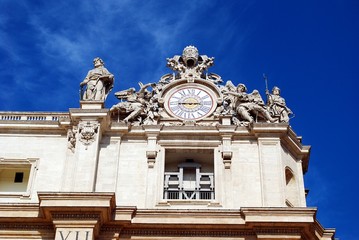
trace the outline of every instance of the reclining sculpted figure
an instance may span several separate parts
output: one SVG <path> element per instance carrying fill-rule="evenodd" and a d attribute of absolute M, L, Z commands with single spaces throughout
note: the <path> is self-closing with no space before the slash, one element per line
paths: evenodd
<path fill-rule="evenodd" d="M 117 110 L 125 112 L 130 114 L 122 121 L 127 122 L 128 122 L 134 119 L 142 113 L 143 113 L 147 106 L 146 105 L 149 101 L 151 97 L 152 94 L 148 91 L 147 90 L 148 87 L 154 85 L 151 83 L 145 84 L 139 83 L 140 87 L 141 87 L 139 91 L 137 92 L 136 93 L 135 88 L 131 88 L 114 93 L 116 97 L 121 100 L 125 100 L 124 102 L 120 102 L 117 104 L 111 107 L 110 111 L 111 111 Z"/>
<path fill-rule="evenodd" d="M 260 117 L 264 119 L 268 122 L 274 122 L 275 120 L 270 115 L 258 91 L 256 90 L 249 94 L 246 91 L 248 90 L 244 84 L 237 84 L 236 92 L 230 91 L 225 91 L 224 94 L 228 94 L 236 96 L 234 106 L 236 112 L 241 119 L 250 123 L 254 122 L 254 118 Z"/>

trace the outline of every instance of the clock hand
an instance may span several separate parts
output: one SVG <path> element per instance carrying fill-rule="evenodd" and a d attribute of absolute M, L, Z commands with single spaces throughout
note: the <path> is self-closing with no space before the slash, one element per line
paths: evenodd
<path fill-rule="evenodd" d="M 197 102 L 189 103 L 185 103 L 181 102 L 183 103 L 179 103 L 177 104 L 184 105 L 199 105 L 201 104 Z"/>

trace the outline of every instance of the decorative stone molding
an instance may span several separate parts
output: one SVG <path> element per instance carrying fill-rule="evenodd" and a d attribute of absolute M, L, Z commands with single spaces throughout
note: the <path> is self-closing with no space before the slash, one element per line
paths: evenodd
<path fill-rule="evenodd" d="M 232 160 L 232 151 L 222 151 L 222 156 L 225 169 L 230 169 Z"/>
<path fill-rule="evenodd" d="M 154 166 L 157 155 L 157 151 L 146 151 L 146 155 L 149 169 L 150 168 L 153 168 Z"/>
<path fill-rule="evenodd" d="M 222 125 L 231 125 L 231 123 L 232 115 L 222 115 L 224 116 L 220 116 L 221 121 Z"/>
<path fill-rule="evenodd" d="M 45 223 L 47 224 L 42 224 L 24 223 L 0 223 L 0 229 L 3 230 L 37 230 L 35 231 L 42 230 L 53 230 L 53 225 L 51 224 Z"/>
<path fill-rule="evenodd" d="M 103 222 L 109 221 L 111 218 L 112 211 L 115 207 L 115 193 L 66 193 L 38 192 L 38 195 L 40 203 L 40 210 L 46 219 L 60 219 L 58 220 L 67 219 L 85 219 L 89 220 L 94 219 L 99 219 Z"/>
<path fill-rule="evenodd" d="M 0 169 L 13 168 L 22 168 L 26 166 L 30 169 L 29 174 L 27 186 L 25 191 L 17 192 L 13 191 L 9 192 L 0 191 L 0 196 L 3 197 L 9 196 L 7 197 L 13 196 L 25 198 L 30 198 L 32 193 L 34 183 L 35 183 L 36 174 L 38 169 L 39 158 L 18 158 L 20 159 L 14 158 L 6 158 L 0 157 Z"/>
<path fill-rule="evenodd" d="M 80 101 L 80 105 L 81 109 L 103 109 L 104 107 L 104 101 Z"/>
<path fill-rule="evenodd" d="M 232 159 L 232 155 L 233 155 L 231 147 L 232 143 L 232 137 L 236 128 L 236 126 L 226 125 L 221 125 L 223 126 L 218 126 L 218 129 L 222 138 L 222 157 L 225 170 L 226 169 L 230 169 L 231 167 Z"/>
<path fill-rule="evenodd" d="M 239 237 L 252 236 L 256 236 L 256 233 L 251 230 L 241 230 L 229 229 L 221 230 L 223 229 L 213 230 L 183 229 L 174 229 L 176 228 L 168 229 L 154 229 L 124 229 L 120 230 L 121 237 L 136 236 L 160 236 L 177 237 L 181 236 L 182 237 Z M 108 228 L 107 231 L 116 230 L 116 228 Z"/>
<path fill-rule="evenodd" d="M 90 240 L 95 239 L 144 238 L 146 237 L 157 238 L 163 237 L 170 238 L 180 237 L 227 238 L 284 239 L 334 239 L 335 230 L 323 228 L 316 219 L 316 208 L 290 208 L 286 207 L 278 208 L 243 208 L 239 210 L 223 209 L 202 210 L 196 209 L 138 209 L 134 207 L 115 207 L 114 193 L 61 193 L 57 192 L 47 193 L 39 193 L 39 203 L 30 204 L 26 203 L 16 204 L 0 204 L 1 217 L 0 222 L 0 238 L 4 238 L 6 232 L 11 232 L 18 239 L 31 239 L 27 236 L 48 239 L 53 239 L 56 231 L 56 239 L 86 239 Z"/>
<path fill-rule="evenodd" d="M 91 220 L 89 219 L 95 220 L 99 220 L 101 217 L 99 213 L 77 213 L 61 212 L 57 212 L 52 214 L 52 219 L 55 220 L 75 220 L 73 219 L 80 220 Z"/>
<path fill-rule="evenodd" d="M 98 236 L 100 229 L 103 224 L 112 220 L 112 213 L 115 208 L 115 193 L 60 193 L 42 192 L 38 193 L 40 204 L 40 211 L 45 219 L 53 221 L 56 231 L 55 239 L 63 240 L 63 236 L 71 236 L 67 239 L 76 239 L 73 237 L 81 236 L 88 240 L 95 239 L 94 237 Z"/>
<path fill-rule="evenodd" d="M 299 228 L 278 228 L 274 229 L 268 228 L 258 228 L 253 230 L 256 234 L 258 240 L 263 239 L 263 240 L 272 239 L 280 239 L 277 237 L 282 237 L 286 239 L 303 239 L 301 237 L 303 233 L 303 229 Z"/>
<path fill-rule="evenodd" d="M 150 126 L 150 125 L 143 126 L 143 127 L 147 136 L 147 149 L 146 154 L 148 166 L 149 168 L 153 168 L 156 161 L 157 153 L 157 138 L 159 134 L 162 127 L 161 125 Z"/>

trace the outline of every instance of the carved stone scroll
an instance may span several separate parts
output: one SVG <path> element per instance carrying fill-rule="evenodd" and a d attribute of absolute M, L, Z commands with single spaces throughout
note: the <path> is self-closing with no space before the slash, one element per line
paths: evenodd
<path fill-rule="evenodd" d="M 222 137 L 222 157 L 225 170 L 226 169 L 230 169 L 231 167 L 232 159 L 232 155 L 233 155 L 231 147 L 232 147 L 232 137 L 236 128 L 235 126 L 229 126 L 221 125 L 223 126 L 218 126 L 218 130 L 219 130 Z"/>
<path fill-rule="evenodd" d="M 162 126 L 158 125 L 153 126 L 147 125 L 144 126 L 144 127 L 147 137 L 147 149 L 146 154 L 148 166 L 149 168 L 153 168 L 156 161 L 157 153 L 157 139 Z"/>

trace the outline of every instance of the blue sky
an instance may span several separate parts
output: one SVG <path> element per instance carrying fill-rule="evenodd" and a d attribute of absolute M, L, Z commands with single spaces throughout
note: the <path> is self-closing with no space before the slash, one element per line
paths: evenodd
<path fill-rule="evenodd" d="M 0 0 L 0 76 L 1 80 L 0 111 L 63 111 L 79 107 L 78 96 L 79 85 L 92 65 L 93 58 L 99 56 L 105 61 L 106 66 L 115 76 L 114 90 L 107 100 L 107 108 L 118 102 L 113 92 L 134 86 L 138 87 L 137 82 L 155 82 L 164 74 L 171 72 L 166 66 L 166 58 L 180 54 L 185 46 L 194 45 L 204 54 L 215 58 L 215 66 L 208 70 L 219 74 L 225 80 L 231 80 L 235 83 L 245 83 L 250 91 L 257 88 L 264 97 L 265 85 L 261 74 L 267 73 L 270 88 L 276 85 L 280 87 L 289 107 L 294 111 L 296 117 L 291 120 L 291 125 L 296 133 L 303 137 L 304 144 L 312 146 L 309 170 L 305 177 L 305 183 L 310 192 L 307 199 L 308 205 L 318 207 L 318 217 L 323 227 L 337 227 L 337 237 L 344 239 L 354 239 L 357 233 L 353 223 L 357 221 L 356 177 L 358 168 L 356 147 L 358 106 L 359 46 L 359 0 L 328 0 L 308 1 L 269 0 L 263 1 L 240 0 L 226 1 L 208 0 L 154 1 L 124 0 L 96 1 Z"/>

